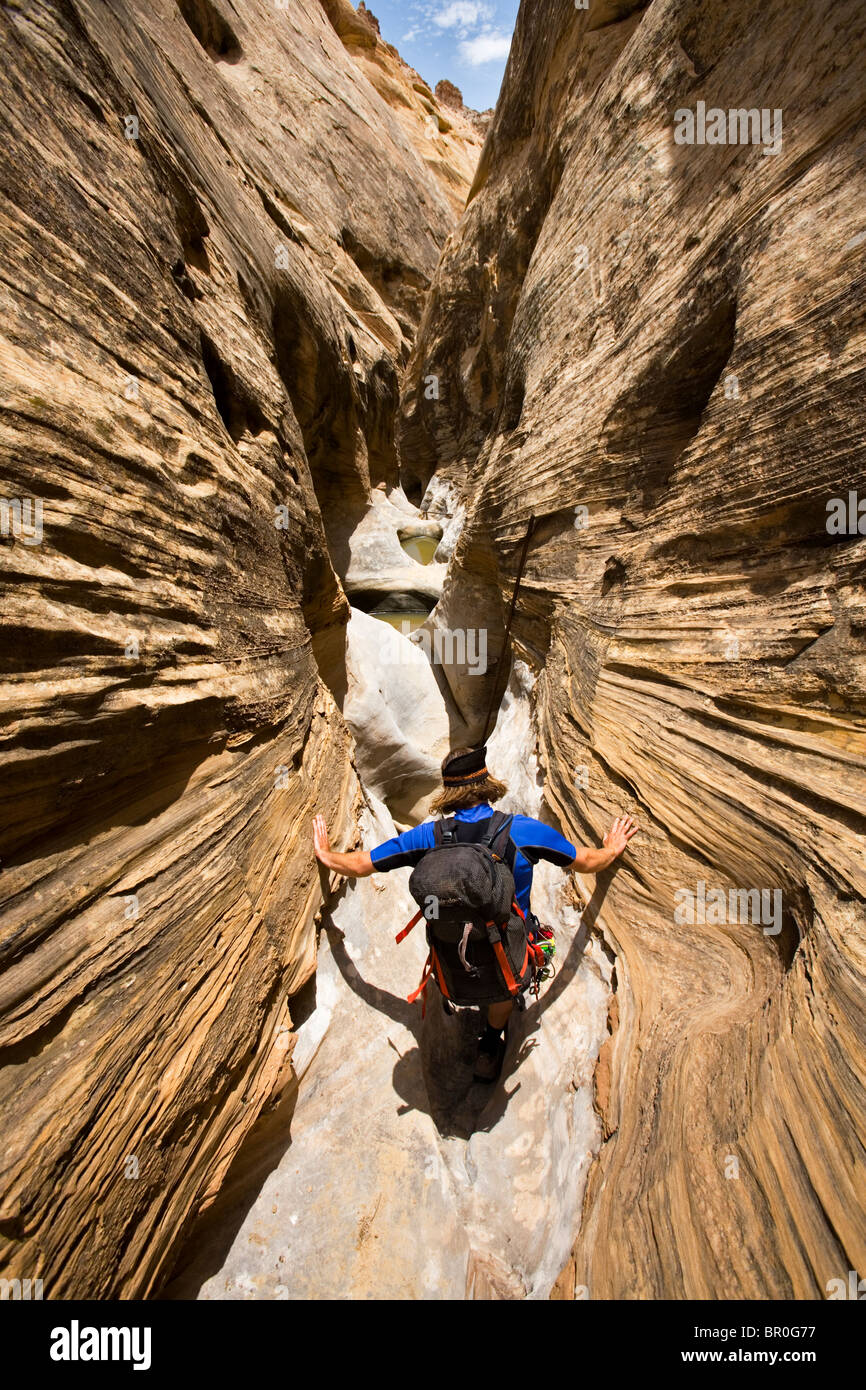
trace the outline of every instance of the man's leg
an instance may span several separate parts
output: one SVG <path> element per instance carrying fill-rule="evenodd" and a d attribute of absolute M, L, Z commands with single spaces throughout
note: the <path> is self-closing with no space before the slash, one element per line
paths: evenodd
<path fill-rule="evenodd" d="M 505 1027 L 512 1012 L 513 1008 L 513 1001 L 508 1001 L 504 1003 L 493 1004 L 488 1007 L 488 1025 L 492 1028 L 498 1031 Z"/>
<path fill-rule="evenodd" d="M 494 1082 L 500 1075 L 506 1047 L 506 1043 L 502 1031 L 506 1026 L 513 1008 L 513 1001 L 488 1005 L 488 1021 L 486 1030 L 480 1041 L 479 1050 L 474 1072 L 474 1078 L 479 1081 Z"/>

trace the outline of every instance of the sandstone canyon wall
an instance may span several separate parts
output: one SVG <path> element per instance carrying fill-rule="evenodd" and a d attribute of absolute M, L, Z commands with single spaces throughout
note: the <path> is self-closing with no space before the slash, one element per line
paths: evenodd
<path fill-rule="evenodd" d="M 5 1274 L 44 1278 L 45 1297 L 148 1295 L 162 1279 L 189 1216 L 212 1193 L 258 1113 L 290 1077 L 291 1017 L 287 1002 L 312 973 L 322 888 L 308 833 L 313 810 L 325 810 L 337 835 L 354 835 L 357 788 L 348 733 L 321 672 L 338 675 L 349 609 L 326 544 L 329 524 L 335 557 L 376 487 L 397 481 L 393 426 L 398 376 L 440 251 L 452 226 L 459 171 L 438 182 L 389 106 L 354 63 L 318 2 L 24 0 L 0 9 L 4 68 L 0 88 L 4 262 L 0 356 L 4 499 L 30 507 L 31 533 L 4 513 L 3 573 L 0 1253 Z M 397 70 L 390 87 L 407 109 L 418 96 Z M 471 163 L 455 133 L 449 145 Z"/>
<path fill-rule="evenodd" d="M 321 0 L 348 53 L 400 122 L 410 142 L 450 202 L 455 218 L 462 213 L 475 172 L 488 122 L 486 118 L 464 106 L 458 89 L 449 83 L 438 83 L 435 93 L 419 74 L 404 61 L 395 47 L 382 39 L 378 23 L 361 2 L 356 12 L 349 0 Z"/>
<path fill-rule="evenodd" d="M 571 836 L 596 843 L 613 813 L 631 811 L 644 827 L 618 871 L 585 888 L 616 957 L 617 990 L 594 1084 L 605 1141 L 588 1183 L 581 1234 L 555 1295 L 603 1298 L 824 1298 L 828 1280 L 865 1267 L 863 997 L 866 933 L 863 535 L 829 533 L 827 503 L 863 486 L 864 386 L 864 12 L 857 3 L 705 5 L 694 0 L 575 5 L 569 0 L 540 0 L 521 8 L 503 90 L 462 225 L 437 274 L 405 386 L 402 446 L 407 491 L 424 489 L 434 469 L 463 488 L 471 505 L 435 618 L 443 626 L 486 622 L 498 633 L 530 514 L 537 517 L 515 629 L 517 651 L 539 675 L 535 703 L 548 806 Z M 782 146 L 675 143 L 674 113 L 697 105 L 782 111 Z M 765 890 L 779 917 L 710 913 L 689 924 L 684 892 Z M 478 733 L 487 691 L 451 672 L 453 694 Z M 439 379 L 438 399 L 422 389 L 431 374 Z"/>
<path fill-rule="evenodd" d="M 0 381 L 4 497 L 40 500 L 39 532 L 4 534 L 0 1037 L 0 1257 L 4 1274 L 44 1278 L 46 1298 L 156 1295 L 214 1298 L 823 1297 L 827 1280 L 866 1266 L 863 1218 L 864 768 L 863 537 L 828 534 L 826 504 L 859 486 L 864 417 L 862 16 L 853 0 L 799 7 L 671 0 L 537 0 L 522 4 L 503 91 L 482 152 L 484 121 L 436 96 L 349 0 L 15 0 L 0 7 L 4 267 Z M 509 677 L 490 757 L 518 804 L 590 844 L 626 809 L 643 827 L 616 871 L 588 881 L 539 876 L 537 905 L 560 923 L 562 976 L 513 1032 L 503 1088 L 483 1102 L 471 1088 L 472 1038 L 435 1012 L 425 1031 L 404 1002 L 424 950 L 414 937 L 400 958 L 390 943 L 409 910 L 401 876 L 329 886 L 311 856 L 309 818 L 323 811 L 339 847 L 383 837 L 423 813 L 443 744 L 479 735 L 490 693 Z M 384 661 L 373 606 L 409 596 L 433 611 L 425 630 L 485 630 L 498 663 L 486 680 L 462 665 Z M 674 144 L 674 112 L 697 104 L 782 110 L 782 147 Z M 682 896 L 701 883 L 780 903 L 778 922 L 677 919 Z M 517 663 L 501 653 L 505 611 L 530 516 L 536 519 L 514 631 Z M 409 561 L 398 534 L 436 519 L 444 537 L 431 566 Z M 513 1216 L 498 1199 L 506 1183 L 524 1195 Z"/>

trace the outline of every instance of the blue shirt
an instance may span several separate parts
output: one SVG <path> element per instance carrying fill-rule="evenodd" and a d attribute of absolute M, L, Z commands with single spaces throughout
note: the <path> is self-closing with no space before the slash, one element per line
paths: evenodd
<path fill-rule="evenodd" d="M 529 913 L 533 866 L 541 858 L 563 867 L 568 866 L 576 856 L 576 848 L 554 829 L 531 817 L 514 815 L 508 836 L 516 848 L 513 870 L 516 899 L 524 912 Z M 414 867 L 435 843 L 433 821 L 427 821 L 383 843 L 370 852 L 374 870 L 386 872 L 401 867 Z M 466 810 L 456 811 L 455 820 L 471 822 L 484 820 L 493 815 L 493 808 L 484 802 Z"/>

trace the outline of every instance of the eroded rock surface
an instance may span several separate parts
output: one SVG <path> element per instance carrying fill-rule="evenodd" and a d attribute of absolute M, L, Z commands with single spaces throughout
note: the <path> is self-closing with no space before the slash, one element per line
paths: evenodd
<path fill-rule="evenodd" d="M 441 788 L 440 763 L 450 749 L 468 736 L 464 726 L 454 724 L 447 688 L 442 689 L 426 652 L 401 632 L 374 617 L 353 608 L 347 634 L 347 695 L 343 707 L 344 717 L 355 739 L 355 764 L 365 787 L 385 802 L 403 826 L 423 820 L 432 794 Z"/>
<path fill-rule="evenodd" d="M 209 1298 L 394 1297 L 822 1297 L 829 1279 L 866 1266 L 862 1217 L 865 772 L 862 537 L 826 531 L 826 503 L 860 485 L 863 428 L 862 9 L 851 0 L 794 8 L 675 0 L 537 0 L 522 7 L 502 97 L 477 174 L 478 125 L 415 79 L 364 12 L 338 0 L 264 0 L 49 4 L 4 6 L 2 483 L 7 499 L 42 503 L 29 529 L 4 511 L 3 785 L 0 950 L 0 1249 L 4 1275 L 44 1279 L 46 1297 L 151 1295 L 190 1237 L 172 1292 Z M 471 1085 L 474 1014 L 446 1020 L 434 995 L 425 1029 L 404 998 L 419 976 L 423 942 L 392 943 L 411 910 L 403 873 L 339 889 L 315 929 L 327 890 L 310 853 L 309 817 L 322 810 L 337 844 L 371 843 L 422 810 L 443 744 L 481 732 L 526 524 L 537 516 L 514 633 L 519 662 L 490 746 L 491 766 L 511 784 L 511 805 L 550 818 L 575 840 L 597 843 L 613 815 L 631 810 L 644 827 L 617 873 L 582 883 L 539 872 L 533 903 L 558 926 L 560 976 L 514 1028 L 502 1085 L 491 1094 Z M 381 661 L 373 618 L 347 602 L 415 591 L 437 607 L 425 631 L 488 633 L 491 678 L 409 656 L 406 677 Z M 674 144 L 674 111 L 700 102 L 783 111 L 782 148 Z M 781 895 L 777 933 L 761 920 L 677 920 L 678 901 L 697 886 Z M 444 531 L 433 566 L 410 561 L 398 541 L 420 512 Z M 393 427 L 398 381 L 424 311 L 404 393 L 401 459 Z M 424 301 L 470 180 L 470 206 Z"/>
<path fill-rule="evenodd" d="M 590 1181 L 581 1236 L 558 1292 L 586 1285 L 592 1298 L 824 1298 L 828 1280 L 866 1266 L 863 1208 L 866 729 L 864 725 L 863 582 L 866 542 L 859 533 L 828 535 L 827 502 L 862 486 L 863 387 L 863 7 L 854 3 L 708 5 L 679 0 L 578 9 L 568 0 L 522 6 L 502 95 L 461 230 L 439 268 L 409 376 L 403 438 L 409 496 L 435 476 L 465 490 L 470 509 L 435 620 L 445 625 L 486 622 L 499 636 L 529 514 L 538 516 L 515 631 L 518 651 L 539 674 L 535 707 L 547 797 L 568 834 L 596 842 L 614 813 L 632 811 L 644 828 L 618 872 L 601 885 L 606 936 L 617 955 L 617 1028 L 603 1050 L 595 1087 L 606 1141 Z M 782 110 L 782 146 L 674 144 L 674 113 L 697 105 Z M 699 887 L 782 893 L 779 919 L 752 920 L 753 902 L 722 920 L 676 921 L 675 910 Z M 462 712 L 479 728 L 485 700 L 455 681 Z M 431 372 L 440 378 L 438 401 L 422 389 Z"/>
<path fill-rule="evenodd" d="M 397 483 L 393 423 L 398 374 L 455 209 L 386 102 L 357 67 L 317 0 L 234 5 L 225 0 L 35 3 L 2 7 L 3 335 L 0 351 L 4 498 L 39 503 L 38 538 L 4 512 L 2 872 L 0 1019 L 0 1247 L 5 1275 L 43 1278 L 46 1297 L 144 1296 L 159 1286 L 187 1222 L 219 1182 L 262 1106 L 290 1080 L 291 1020 L 287 1002 L 315 968 L 314 915 L 323 898 L 308 831 L 313 810 L 325 812 L 336 836 L 354 834 L 351 739 L 315 663 L 337 681 L 349 610 L 325 541 L 332 520 L 338 543 L 367 512 L 374 485 Z"/>
<path fill-rule="evenodd" d="M 451 205 L 456 218 L 462 213 L 475 172 L 491 113 L 478 113 L 464 105 L 458 89 L 449 83 L 438 83 L 435 93 L 419 74 L 404 61 L 395 47 L 382 39 L 378 21 L 362 3 L 356 11 L 349 0 L 320 0 L 347 50 L 371 84 L 397 117 L 409 140 Z"/>
<path fill-rule="evenodd" d="M 344 888 L 324 921 L 312 1006 L 299 1031 L 296 1056 L 301 1074 L 290 1148 L 275 1134 L 263 1186 L 260 1148 L 255 1148 L 251 1183 L 241 1174 L 195 1233 L 190 1260 L 169 1289 L 170 1296 L 212 1299 L 487 1299 L 548 1297 L 576 1234 L 589 1165 L 602 1135 L 591 1092 L 594 1063 L 607 1032 L 611 967 L 594 910 L 583 914 L 562 871 L 539 865 L 532 902 L 542 919 L 557 922 L 559 975 L 512 1024 L 501 1084 L 492 1089 L 471 1081 L 481 1017 L 476 1009 L 447 1018 L 432 988 L 426 1017 L 405 999 L 420 977 L 426 950 L 421 926 L 397 947 L 393 937 L 417 910 L 406 889 L 408 870 L 361 880 Z M 541 813 L 543 795 L 527 698 L 532 682 L 524 670 L 513 681 L 490 751 L 491 767 L 513 785 L 504 809 Z M 386 809 L 374 800 L 361 819 L 365 844 L 372 845 L 394 833 Z"/>

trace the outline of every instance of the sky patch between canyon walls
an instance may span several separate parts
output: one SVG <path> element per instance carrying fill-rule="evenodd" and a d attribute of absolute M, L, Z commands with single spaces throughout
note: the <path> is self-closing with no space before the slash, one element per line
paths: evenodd
<path fill-rule="evenodd" d="M 433 86 L 443 77 L 460 87 L 467 105 L 479 111 L 495 106 L 504 73 L 520 0 L 409 0 L 372 0 L 370 7 L 380 21 L 382 37 L 398 47 L 402 56 Z"/>

